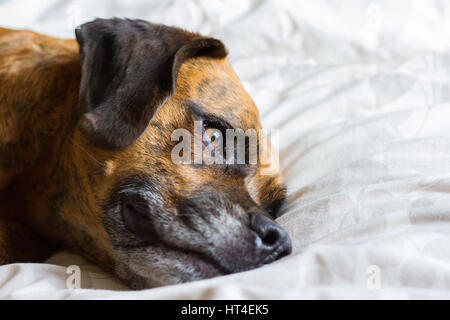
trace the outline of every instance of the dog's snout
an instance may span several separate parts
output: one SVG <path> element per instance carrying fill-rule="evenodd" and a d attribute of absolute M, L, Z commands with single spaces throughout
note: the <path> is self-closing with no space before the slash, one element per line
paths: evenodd
<path fill-rule="evenodd" d="M 257 235 L 255 239 L 256 253 L 259 258 L 262 259 L 262 263 L 268 263 L 278 259 L 291 253 L 292 249 L 292 246 L 290 238 L 286 231 L 269 218 L 260 213 L 250 213 L 250 227 Z"/>

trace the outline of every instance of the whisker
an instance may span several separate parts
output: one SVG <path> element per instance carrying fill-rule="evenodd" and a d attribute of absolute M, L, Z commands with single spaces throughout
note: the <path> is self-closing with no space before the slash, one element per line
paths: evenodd
<path fill-rule="evenodd" d="M 177 215 L 182 217 L 183 216 L 197 216 L 194 214 L 179 214 Z"/>
<path fill-rule="evenodd" d="M 69 137 L 74 144 L 75 145 L 88 155 L 91 159 L 98 163 L 103 169 L 106 169 L 105 165 L 101 162 L 98 160 L 91 154 L 79 144 L 70 136 Z"/>

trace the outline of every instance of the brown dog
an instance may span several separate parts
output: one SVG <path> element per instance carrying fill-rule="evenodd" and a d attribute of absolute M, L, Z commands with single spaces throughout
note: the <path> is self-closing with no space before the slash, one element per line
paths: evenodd
<path fill-rule="evenodd" d="M 171 141 L 171 133 L 178 128 L 192 130 L 194 121 L 202 121 L 205 130 L 210 128 L 222 131 L 227 128 L 260 129 L 257 109 L 226 60 L 227 51 L 221 41 L 174 28 L 138 20 L 98 19 L 76 30 L 77 41 L 52 38 L 31 32 L 0 29 L 0 264 L 23 261 L 38 261 L 48 256 L 57 244 L 67 246 L 120 277 L 135 289 L 189 281 L 250 269 L 273 261 L 291 252 L 291 244 L 287 233 L 269 218 L 277 216 L 285 198 L 285 190 L 278 175 L 262 175 L 260 164 L 213 165 L 173 164 L 171 152 L 176 142 Z"/>

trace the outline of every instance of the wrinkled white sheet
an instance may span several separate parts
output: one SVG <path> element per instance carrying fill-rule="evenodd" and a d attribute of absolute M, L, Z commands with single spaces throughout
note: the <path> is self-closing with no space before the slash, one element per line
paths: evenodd
<path fill-rule="evenodd" d="M 341 1 L 244 1 L 240 0 L 168 1 L 61 1 L 15 1 L 0 1 L 0 25 L 10 27 L 27 28 L 57 36 L 73 37 L 72 26 L 96 17 L 128 17 L 181 26 L 220 38 L 229 46 L 232 65 L 261 110 L 265 127 L 280 129 L 281 161 L 284 176 L 289 188 L 288 212 L 278 220 L 292 236 L 294 247 L 293 255 L 260 269 L 198 282 L 141 291 L 128 291 L 122 283 L 69 252 L 60 252 L 44 264 L 14 264 L 0 267 L 0 298 L 94 299 L 99 298 L 139 299 L 160 298 L 264 298 L 283 299 L 306 298 L 450 298 L 450 3 L 446 1 L 371 1 L 367 0 Z M 73 264 L 81 266 L 83 287 L 100 289 L 66 289 L 66 266 Z"/>

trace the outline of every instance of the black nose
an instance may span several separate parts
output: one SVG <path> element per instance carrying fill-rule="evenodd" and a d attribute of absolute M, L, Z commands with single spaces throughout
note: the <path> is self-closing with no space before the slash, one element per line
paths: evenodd
<path fill-rule="evenodd" d="M 256 254 L 261 260 L 261 264 L 269 263 L 291 253 L 292 249 L 292 246 L 290 238 L 286 231 L 269 218 L 260 213 L 250 213 L 250 228 L 255 232 L 257 236 L 255 240 Z"/>

